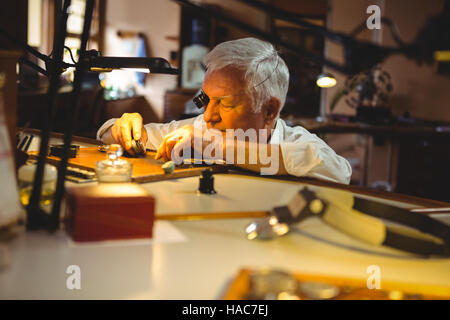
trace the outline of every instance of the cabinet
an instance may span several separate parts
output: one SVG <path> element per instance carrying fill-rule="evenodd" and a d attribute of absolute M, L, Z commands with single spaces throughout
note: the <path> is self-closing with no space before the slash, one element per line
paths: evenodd
<path fill-rule="evenodd" d="M 403 138 L 399 140 L 397 179 L 397 183 L 396 192 L 438 200 L 450 202 L 450 193 L 448 185 L 450 181 L 450 136 L 445 134 L 442 136 L 418 137 Z"/>
<path fill-rule="evenodd" d="M 179 120 L 185 117 L 185 106 L 186 102 L 194 97 L 198 90 L 187 89 L 183 89 L 179 88 L 171 91 L 167 91 L 164 98 L 164 112 L 163 121 L 168 122 L 174 120 Z"/>
<path fill-rule="evenodd" d="M 0 50 L 0 72 L 2 76 L 4 83 L 3 90 L 3 94 L 4 106 L 5 110 L 3 110 L 10 137 L 11 146 L 16 146 L 15 135 L 16 131 L 17 111 L 17 82 L 16 65 L 20 56 L 20 52 L 12 51 Z"/>

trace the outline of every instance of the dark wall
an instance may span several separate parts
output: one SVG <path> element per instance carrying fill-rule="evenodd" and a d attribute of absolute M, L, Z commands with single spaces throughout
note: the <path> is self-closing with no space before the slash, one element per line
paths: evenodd
<path fill-rule="evenodd" d="M 27 32 L 28 10 L 28 0 L 14 0 L 12 1 L 1 1 L 0 18 L 0 28 L 13 36 L 17 39 L 24 43 L 27 43 Z M 16 45 L 6 42 L 4 38 L 0 38 L 0 48 L 7 49 L 19 49 Z"/>

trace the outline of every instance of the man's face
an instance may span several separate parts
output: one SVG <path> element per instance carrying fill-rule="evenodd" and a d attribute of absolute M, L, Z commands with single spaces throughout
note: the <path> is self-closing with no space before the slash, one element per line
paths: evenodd
<path fill-rule="evenodd" d="M 257 129 L 261 129 L 265 128 L 265 120 L 262 112 L 257 113 L 253 113 L 252 108 L 252 102 L 245 92 L 245 82 L 243 78 L 244 73 L 237 69 L 230 67 L 225 68 L 212 72 L 207 72 L 202 87 L 203 91 L 209 96 L 210 100 L 204 111 L 204 121 L 206 122 L 208 129 L 214 128 L 223 131 L 227 129 L 241 129 L 246 130 L 250 128 Z"/>

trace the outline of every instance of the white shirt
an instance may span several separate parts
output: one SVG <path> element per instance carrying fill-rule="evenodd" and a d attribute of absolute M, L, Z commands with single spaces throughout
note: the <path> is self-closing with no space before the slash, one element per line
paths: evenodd
<path fill-rule="evenodd" d="M 352 170 L 348 161 L 344 158 L 338 155 L 321 139 L 300 126 L 290 127 L 282 119 L 278 119 L 276 124 L 274 134 L 271 136 L 270 143 L 279 143 L 284 163 L 286 170 L 290 175 L 310 177 L 347 184 L 350 182 Z M 206 124 L 203 119 L 203 114 L 193 118 L 167 123 L 151 123 L 144 125 L 148 135 L 148 139 L 146 147 L 153 150 L 157 150 L 163 139 L 167 134 L 185 125 L 192 125 L 197 127 L 206 128 Z M 110 119 L 101 126 L 97 133 L 97 139 L 101 140 L 102 135 L 115 123 L 116 119 Z"/>

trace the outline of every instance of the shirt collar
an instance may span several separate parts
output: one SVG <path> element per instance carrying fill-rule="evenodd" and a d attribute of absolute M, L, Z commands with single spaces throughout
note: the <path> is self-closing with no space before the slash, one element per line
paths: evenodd
<path fill-rule="evenodd" d="M 283 139 L 282 128 L 282 124 L 280 119 L 278 118 L 276 122 L 276 124 L 270 139 L 270 142 L 268 143 L 275 144 L 279 144 Z"/>

